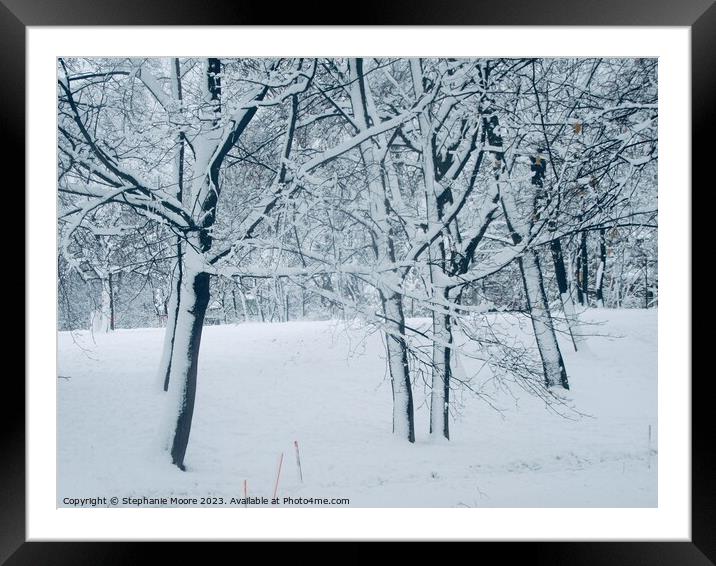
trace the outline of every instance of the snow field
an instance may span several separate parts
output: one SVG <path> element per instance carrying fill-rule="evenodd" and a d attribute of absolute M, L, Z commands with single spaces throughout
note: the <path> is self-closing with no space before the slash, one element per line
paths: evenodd
<path fill-rule="evenodd" d="M 427 392 L 421 382 L 415 384 L 416 440 L 414 446 L 391 435 L 391 391 L 381 336 L 336 321 L 210 326 L 203 330 L 196 406 L 184 473 L 177 470 L 160 450 L 159 428 L 167 410 L 166 394 L 158 390 L 156 376 L 164 329 L 121 330 L 92 338 L 89 333 L 59 333 L 58 373 L 71 379 L 58 379 L 58 506 L 65 497 L 242 497 L 246 479 L 250 496 L 272 497 L 280 454 L 284 454 L 278 497 L 349 498 L 352 507 L 652 507 L 657 505 L 657 311 L 592 309 L 583 315 L 588 348 L 575 354 L 567 336 L 559 335 L 572 389 L 562 397 L 573 409 L 566 418 L 545 407 L 544 402 L 513 386 L 509 392 L 486 383 L 484 391 L 499 411 L 467 391 L 454 393 L 458 407 L 451 423 L 451 442 L 430 440 Z M 298 440 L 304 481 L 299 481 L 293 442 Z M 480 365 L 463 357 L 464 372 L 470 376 Z M 525 319 L 519 331 L 529 340 L 530 326 Z"/>

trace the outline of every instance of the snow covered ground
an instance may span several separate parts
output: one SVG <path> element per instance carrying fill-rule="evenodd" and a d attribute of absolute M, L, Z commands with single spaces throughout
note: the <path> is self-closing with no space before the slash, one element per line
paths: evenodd
<path fill-rule="evenodd" d="M 284 454 L 278 497 L 348 498 L 354 507 L 650 507 L 657 506 L 657 310 L 592 310 L 584 315 L 590 324 L 587 350 L 575 354 L 566 338 L 560 337 L 572 387 L 565 398 L 578 411 L 565 418 L 546 408 L 544 402 L 518 389 L 494 392 L 492 401 L 500 410 L 469 394 L 458 395 L 462 404 L 451 425 L 451 442 L 430 442 L 424 388 L 416 385 L 416 444 L 396 440 L 391 433 L 391 394 L 380 337 L 333 322 L 256 323 L 206 327 L 202 341 L 196 407 L 184 474 L 170 465 L 157 447 L 165 397 L 158 389 L 156 374 L 163 334 L 163 329 L 120 330 L 105 336 L 62 332 L 59 336 L 59 374 L 70 379 L 58 379 L 58 506 L 67 497 L 224 497 L 243 497 L 245 479 L 249 496 L 272 497 L 280 454 Z M 304 482 L 299 481 L 293 441 L 298 441 Z"/>

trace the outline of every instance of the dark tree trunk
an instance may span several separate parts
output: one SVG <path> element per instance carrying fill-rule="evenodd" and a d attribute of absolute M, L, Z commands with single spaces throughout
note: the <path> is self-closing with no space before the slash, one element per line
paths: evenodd
<path fill-rule="evenodd" d="M 581 264 L 579 255 L 578 253 L 573 264 L 575 277 L 576 281 L 577 301 L 580 305 L 584 305 L 584 296 L 582 286 Z"/>
<path fill-rule="evenodd" d="M 433 344 L 433 350 L 432 387 L 430 401 L 430 434 L 440 434 L 449 441 L 449 414 L 450 392 L 452 374 L 451 369 L 452 355 L 451 348 L 440 344 Z M 446 314 L 433 313 L 433 334 L 442 342 L 451 344 L 453 339 L 451 315 Z M 450 301 L 450 287 L 443 290 L 443 299 Z"/>
<path fill-rule="evenodd" d="M 567 276 L 562 249 L 561 242 L 558 237 L 550 242 L 550 247 L 554 264 L 556 281 L 560 295 L 568 294 L 569 290 Z"/>
<path fill-rule="evenodd" d="M 415 441 L 414 424 L 414 407 L 410 377 L 407 345 L 405 341 L 405 321 L 401 295 L 390 292 L 386 293 L 380 292 L 386 329 L 391 331 L 385 333 L 388 362 L 393 395 L 393 433 L 405 438 L 411 443 Z"/>
<path fill-rule="evenodd" d="M 604 295 L 603 297 L 604 282 L 606 271 L 607 252 L 606 241 L 606 231 L 603 227 L 599 232 L 600 240 L 600 261 L 597 280 L 596 283 L 596 300 L 599 306 L 604 307 Z"/>
<path fill-rule="evenodd" d="M 582 290 L 581 297 L 581 304 L 584 306 L 589 306 L 589 291 L 588 268 L 588 256 L 587 235 L 587 231 L 582 231 L 580 239 L 580 257 L 579 261 L 580 269 L 580 282 Z"/>
<path fill-rule="evenodd" d="M 444 348 L 444 365 L 445 377 L 443 385 L 443 394 L 445 402 L 442 412 L 443 418 L 443 435 L 446 439 L 450 440 L 449 423 L 450 388 L 452 375 L 451 372 L 451 348 Z M 452 329 L 449 315 L 446 317 L 445 326 L 452 342 Z"/>
<path fill-rule="evenodd" d="M 648 310 L 649 304 L 648 280 L 648 259 L 645 255 L 644 260 L 644 308 Z"/>
<path fill-rule="evenodd" d="M 556 238 L 551 241 L 550 246 L 555 272 L 555 276 L 565 317 L 574 349 L 578 352 L 577 341 L 574 330 L 577 320 L 573 300 L 569 291 L 569 286 L 563 253 L 560 239 Z"/>
<path fill-rule="evenodd" d="M 172 461 L 179 469 L 184 470 L 184 459 L 191 429 L 196 391 L 199 352 L 203 325 L 210 298 L 210 278 L 208 273 L 196 271 L 194 266 L 202 264 L 199 255 L 210 251 L 212 244 L 211 228 L 215 220 L 216 206 L 219 195 L 219 173 L 223 157 L 216 157 L 215 152 L 221 142 L 221 136 L 218 127 L 221 110 L 221 63 L 219 59 L 209 58 L 207 70 L 207 90 L 215 118 L 210 122 L 203 122 L 195 147 L 195 171 L 207 172 L 200 176 L 194 175 L 194 195 L 204 195 L 200 205 L 203 212 L 200 231 L 189 236 L 190 240 L 180 260 L 185 262 L 179 302 L 177 330 L 182 336 L 175 336 L 174 349 L 172 356 L 172 380 L 179 379 L 180 383 L 171 383 L 178 395 L 179 407 L 170 451 Z"/>
<path fill-rule="evenodd" d="M 172 462 L 181 470 L 185 470 L 184 460 L 190 435 L 197 383 L 198 360 L 204 319 L 209 301 L 209 273 L 199 273 L 193 276 L 193 291 L 195 299 L 191 308 L 188 312 L 192 318 L 191 331 L 186 354 L 188 358 L 188 367 L 185 385 L 171 449 Z"/>
<path fill-rule="evenodd" d="M 255 302 L 257 307 L 257 311 L 259 316 L 262 323 L 265 322 L 265 316 L 262 304 L 262 299 L 260 294 L 256 293 L 255 296 Z"/>
<path fill-rule="evenodd" d="M 115 328 L 115 309 L 114 292 L 113 277 L 111 272 L 109 272 L 108 275 L 109 302 L 109 313 L 110 317 L 109 322 L 109 329 L 114 332 Z"/>
<path fill-rule="evenodd" d="M 414 410 L 408 358 L 408 345 L 405 339 L 405 319 L 402 294 L 380 282 L 377 287 L 382 305 L 388 362 L 393 394 L 393 433 L 414 443 Z M 377 159 L 370 141 L 364 141 L 360 146 L 361 156 L 366 167 L 368 195 L 372 214 L 376 227 L 374 246 L 375 258 L 378 263 L 395 262 L 395 234 L 388 219 L 392 212 L 389 205 L 386 182 L 390 182 L 386 176 L 383 158 Z M 363 59 L 350 59 L 349 64 L 351 75 L 356 79 L 352 84 L 349 92 L 357 129 L 364 132 L 368 129 L 370 120 L 377 124 L 378 118 L 369 116 L 367 86 L 363 72 Z M 394 275 L 398 277 L 398 273 L 394 271 Z"/>

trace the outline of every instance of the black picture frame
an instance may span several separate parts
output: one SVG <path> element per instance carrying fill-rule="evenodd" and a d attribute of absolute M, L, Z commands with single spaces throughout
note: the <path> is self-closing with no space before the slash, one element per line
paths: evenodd
<path fill-rule="evenodd" d="M 687 26 L 691 28 L 692 100 L 692 186 L 707 190 L 713 187 L 712 161 L 716 82 L 713 55 L 716 51 L 716 6 L 712 0 L 553 0 L 451 1 L 406 0 L 383 2 L 364 0 L 343 10 L 352 25 L 590 25 Z M 2 157 L 6 163 L 23 163 L 25 150 L 25 34 L 27 26 L 66 25 L 268 25 L 345 24 L 334 1 L 321 10 L 320 3 L 280 5 L 266 2 L 229 2 L 210 0 L 189 4 L 166 0 L 0 0 L 0 56 L 4 80 L 0 92 L 0 128 L 7 146 Z M 713 370 L 686 376 L 669 376 L 692 384 L 692 537 L 690 542 L 556 542 L 484 543 L 475 558 L 485 560 L 485 551 L 498 554 L 504 564 L 528 559 L 530 564 L 655 564 L 704 565 L 716 563 L 716 473 L 712 424 Z M 0 562 L 13 566 L 28 564 L 129 564 L 147 556 L 146 543 L 25 542 L 25 427 L 24 384 L 17 376 L 4 373 L 0 463 Z M 211 564 L 216 545 L 201 545 L 200 550 L 185 545 L 160 544 L 164 562 L 188 563 L 196 551 L 204 564 Z M 14 169 L 21 174 L 15 183 L 25 183 L 22 168 Z M 358 7 L 360 11 L 352 14 L 350 7 Z M 226 545 L 217 549 L 224 554 Z"/>

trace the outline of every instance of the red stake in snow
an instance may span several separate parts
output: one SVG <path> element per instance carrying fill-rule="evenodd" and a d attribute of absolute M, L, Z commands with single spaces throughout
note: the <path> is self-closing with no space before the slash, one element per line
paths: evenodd
<path fill-rule="evenodd" d="M 283 458 L 283 453 L 281 453 L 279 463 L 274 491 L 273 496 L 274 500 L 276 498 L 279 482 L 282 464 Z"/>
<path fill-rule="evenodd" d="M 245 478 L 244 483 L 244 491 L 245 507 L 249 506 L 248 505 L 248 494 L 247 485 L 247 481 Z"/>
<path fill-rule="evenodd" d="M 297 440 L 294 441 L 294 442 L 296 457 L 296 461 L 298 469 L 300 481 L 303 483 L 303 480 L 301 464 L 299 452 L 299 448 Z"/>

